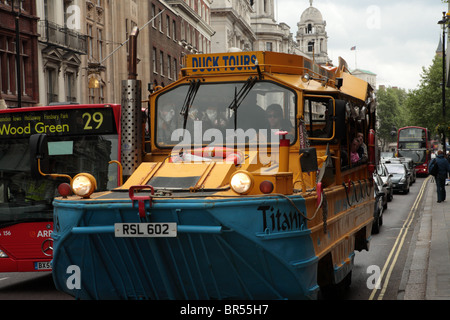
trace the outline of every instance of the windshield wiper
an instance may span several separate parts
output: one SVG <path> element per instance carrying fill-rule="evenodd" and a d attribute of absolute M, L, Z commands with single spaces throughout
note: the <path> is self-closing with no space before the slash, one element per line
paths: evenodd
<path fill-rule="evenodd" d="M 237 88 L 235 88 L 235 96 L 233 101 L 228 108 L 234 111 L 234 123 L 235 131 L 237 128 L 237 110 L 248 94 L 257 82 L 258 78 L 256 76 L 254 77 L 249 77 L 242 87 L 239 92 L 237 92 Z"/>
<path fill-rule="evenodd" d="M 180 115 L 182 115 L 184 119 L 183 128 L 185 131 L 189 112 L 189 108 L 193 105 L 192 104 L 195 98 L 201 83 L 200 79 L 196 79 L 198 80 L 191 80 L 189 89 L 184 102 L 183 106 L 181 110 Z"/>

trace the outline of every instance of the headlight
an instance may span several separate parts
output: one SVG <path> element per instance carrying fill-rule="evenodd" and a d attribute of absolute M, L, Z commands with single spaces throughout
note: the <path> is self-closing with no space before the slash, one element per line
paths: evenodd
<path fill-rule="evenodd" d="M 404 177 L 400 179 L 400 183 L 405 183 L 406 181 L 406 177 Z"/>
<path fill-rule="evenodd" d="M 240 194 L 244 194 L 248 193 L 253 185 L 254 180 L 251 174 L 247 172 L 242 171 L 238 171 L 231 177 L 231 181 L 230 183 L 231 187 L 235 192 Z"/>
<path fill-rule="evenodd" d="M 0 251 L 0 258 L 8 258 L 8 255 L 4 252 L 1 250 Z"/>
<path fill-rule="evenodd" d="M 91 175 L 87 173 L 81 173 L 74 177 L 73 181 L 72 182 L 72 189 L 75 194 L 82 197 L 87 198 L 96 190 L 97 186 L 97 184 L 95 178 Z"/>

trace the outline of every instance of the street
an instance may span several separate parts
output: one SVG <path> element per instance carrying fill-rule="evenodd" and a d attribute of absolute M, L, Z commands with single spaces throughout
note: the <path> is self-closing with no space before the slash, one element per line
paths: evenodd
<path fill-rule="evenodd" d="M 373 235 L 370 245 L 370 250 L 356 253 L 355 260 L 355 266 L 352 276 L 352 284 L 343 299 L 348 300 L 396 300 L 401 298 L 403 288 L 401 286 L 402 275 L 407 259 L 408 252 L 416 223 L 420 215 L 423 205 L 423 198 L 418 197 L 421 188 L 425 181 L 425 178 L 417 178 L 416 182 L 411 186 L 409 194 L 395 193 L 393 201 L 388 203 L 388 209 L 383 212 L 383 223 L 379 234 Z M 379 285 L 379 289 L 375 289 L 377 271 L 382 276 L 382 280 Z"/>
<path fill-rule="evenodd" d="M 45 272 L 43 273 L 0 273 L 0 300 L 73 300 L 73 298 L 56 290 L 52 280 L 52 276 L 50 272 Z"/>
<path fill-rule="evenodd" d="M 355 267 L 353 271 L 351 286 L 341 298 L 347 300 L 397 300 L 402 293 L 401 283 L 402 275 L 415 225 L 419 215 L 422 203 L 416 202 L 425 178 L 418 178 L 416 182 L 412 185 L 409 194 L 395 194 L 393 201 L 388 203 L 388 208 L 384 213 L 383 223 L 379 234 L 373 235 L 369 251 L 357 252 L 355 258 Z M 54 286 L 51 273 L 0 273 L 0 300 L 63 300 L 72 299 L 72 297 L 57 291 Z M 373 289 L 376 285 L 376 275 L 383 273 L 382 280 L 379 285 L 380 289 Z M 411 209 L 414 205 L 418 206 L 417 212 Z"/>

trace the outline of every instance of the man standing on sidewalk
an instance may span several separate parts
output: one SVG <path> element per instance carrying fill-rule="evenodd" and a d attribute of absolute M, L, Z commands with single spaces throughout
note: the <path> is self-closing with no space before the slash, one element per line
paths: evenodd
<path fill-rule="evenodd" d="M 440 149 L 437 156 L 434 161 L 431 162 L 430 167 L 430 171 L 431 173 L 433 166 L 438 166 L 438 173 L 435 177 L 437 188 L 437 202 L 439 203 L 443 201 L 445 201 L 446 197 L 445 182 L 447 177 L 447 173 L 450 173 L 450 164 L 444 156 L 444 152 Z"/>

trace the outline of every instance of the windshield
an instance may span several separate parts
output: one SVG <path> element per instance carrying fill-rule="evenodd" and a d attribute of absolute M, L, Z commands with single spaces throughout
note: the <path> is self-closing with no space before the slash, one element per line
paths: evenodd
<path fill-rule="evenodd" d="M 400 157 L 411 158 L 414 163 L 417 164 L 423 164 L 426 160 L 426 150 L 399 150 L 398 152 L 398 156 Z"/>
<path fill-rule="evenodd" d="M 43 177 L 36 180 L 31 177 L 29 159 L 30 161 L 29 138 L 9 139 L 0 140 L 0 224 L 15 222 L 47 220 L 51 220 L 53 211 L 52 202 L 53 198 L 58 195 L 57 188 L 60 183 L 69 181 L 65 179 L 54 180 L 48 177 Z M 118 160 L 118 135 L 112 135 L 99 136 L 57 137 L 49 137 L 50 169 L 52 173 L 59 173 L 74 176 L 81 172 L 92 173 L 98 182 L 97 191 L 103 191 L 117 187 L 117 168 L 108 164 L 109 160 Z"/>
<path fill-rule="evenodd" d="M 296 109 L 296 96 L 294 92 L 275 83 L 263 81 L 252 83 L 248 82 L 211 84 L 198 83 L 198 88 L 188 84 L 179 86 L 159 96 L 156 102 L 157 123 L 156 128 L 156 144 L 161 148 L 171 148 L 180 143 L 195 145 L 223 145 L 238 132 L 244 133 L 246 143 L 253 139 L 259 139 L 259 144 L 265 134 L 264 141 L 271 142 L 271 133 L 280 130 L 287 131 L 291 144 L 295 143 L 296 137 L 295 127 Z M 246 92 L 240 99 L 236 99 L 241 92 Z"/>
<path fill-rule="evenodd" d="M 403 164 L 386 164 L 386 167 L 389 173 L 394 174 L 405 174 L 405 168 Z"/>

